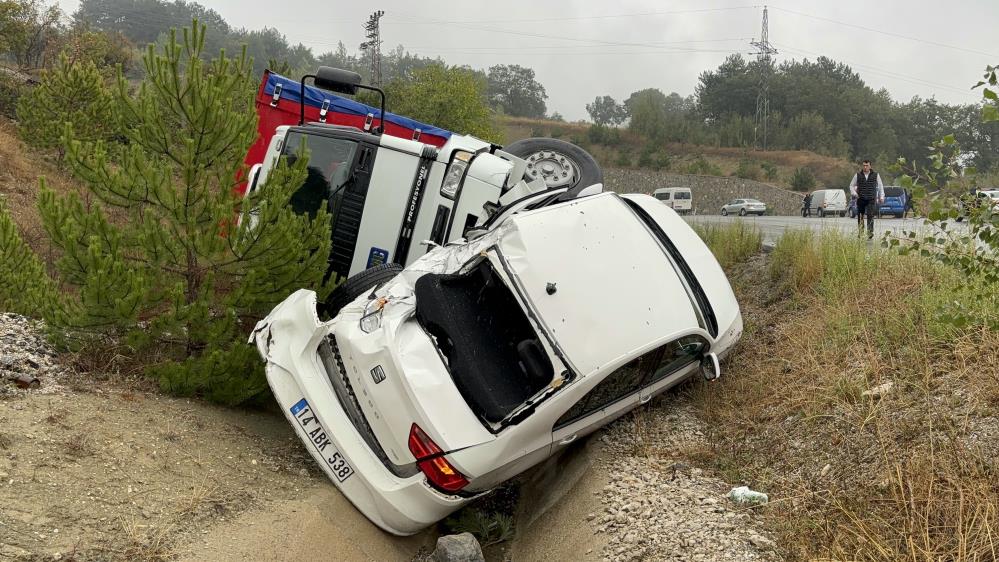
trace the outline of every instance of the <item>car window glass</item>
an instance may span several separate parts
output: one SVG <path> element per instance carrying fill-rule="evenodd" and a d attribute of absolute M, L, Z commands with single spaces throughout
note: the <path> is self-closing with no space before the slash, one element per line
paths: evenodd
<path fill-rule="evenodd" d="M 667 376 L 674 373 L 698 359 L 709 346 L 708 342 L 700 336 L 690 335 L 671 342 L 660 348 L 662 352 L 651 374 L 644 384 L 651 384 L 657 382 Z"/>
<path fill-rule="evenodd" d="M 652 351 L 637 358 L 611 373 L 558 419 L 554 427 L 557 428 L 590 414 L 606 406 L 639 390 L 645 377 L 652 369 L 661 353 L 661 348 Z"/>

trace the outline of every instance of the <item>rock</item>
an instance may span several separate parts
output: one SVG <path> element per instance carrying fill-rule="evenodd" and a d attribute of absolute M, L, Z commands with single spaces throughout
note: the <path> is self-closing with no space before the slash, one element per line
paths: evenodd
<path fill-rule="evenodd" d="M 438 538 L 436 548 L 430 559 L 436 562 L 484 562 L 484 556 L 477 540 L 471 533 L 467 532 L 455 535 L 448 535 Z"/>
<path fill-rule="evenodd" d="M 831 464 L 827 464 L 821 469 L 820 473 L 820 477 L 825 477 L 831 469 Z"/>
<path fill-rule="evenodd" d="M 729 499 L 736 503 L 743 504 L 764 504 L 768 502 L 768 498 L 767 494 L 749 489 L 747 486 L 740 486 L 732 489 L 728 495 Z"/>
<path fill-rule="evenodd" d="M 862 397 L 879 397 L 888 394 L 893 388 L 894 384 L 891 380 L 887 382 L 882 384 L 865 391 L 862 393 Z"/>

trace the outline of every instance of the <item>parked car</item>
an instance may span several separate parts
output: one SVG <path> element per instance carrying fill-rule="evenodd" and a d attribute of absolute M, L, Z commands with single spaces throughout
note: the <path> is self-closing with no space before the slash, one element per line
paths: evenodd
<path fill-rule="evenodd" d="M 721 215 L 726 216 L 731 213 L 735 213 L 740 216 L 744 216 L 748 214 L 756 214 L 762 217 L 766 212 L 766 204 L 756 199 L 735 199 L 721 207 Z"/>
<path fill-rule="evenodd" d="M 815 214 L 820 217 L 831 215 L 845 216 L 847 211 L 847 205 L 846 192 L 841 189 L 820 189 L 812 192 L 809 202 L 809 207 L 801 212 L 803 216 L 809 216 Z"/>
<path fill-rule="evenodd" d="M 899 219 L 904 216 L 906 208 L 906 194 L 903 188 L 899 186 L 884 186 L 885 198 L 884 202 L 879 206 L 878 213 L 879 217 L 885 215 L 892 215 Z"/>
<path fill-rule="evenodd" d="M 692 210 L 692 194 L 690 188 L 684 187 L 670 187 L 668 188 L 659 188 L 654 191 L 653 196 L 664 204 L 680 214 L 689 214 Z"/>
<path fill-rule="evenodd" d="M 743 324 L 739 306 L 719 263 L 694 231 L 672 210 L 648 195 L 593 194 L 562 188 L 531 195 L 498 209 L 487 221 L 467 232 L 467 239 L 435 247 L 405 269 L 385 263 L 345 281 L 354 298 L 331 321 L 319 318 L 315 293 L 299 289 L 258 323 L 251 337 L 265 361 L 267 381 L 287 418 L 327 476 L 360 511 L 383 530 L 400 535 L 415 533 L 607 423 L 698 372 L 710 380 L 721 374 L 718 362 L 740 338 Z"/>

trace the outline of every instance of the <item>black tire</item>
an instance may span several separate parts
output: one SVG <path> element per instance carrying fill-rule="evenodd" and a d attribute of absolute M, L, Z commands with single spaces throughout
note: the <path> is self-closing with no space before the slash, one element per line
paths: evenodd
<path fill-rule="evenodd" d="M 844 211 L 842 212 L 840 212 L 840 217 L 842 218 L 846 216 L 846 212 Z"/>
<path fill-rule="evenodd" d="M 374 288 L 392 279 L 403 269 L 400 265 L 393 263 L 388 263 L 375 266 L 356 274 L 348 279 L 331 292 L 326 301 L 319 306 L 319 313 L 333 319 L 342 308 L 360 296 L 369 292 Z"/>
<path fill-rule="evenodd" d="M 723 216 L 727 216 L 728 214 L 728 210 L 724 208 L 721 211 L 721 215 Z"/>
<path fill-rule="evenodd" d="M 739 216 L 744 216 L 746 215 L 746 211 L 745 208 L 741 208 L 739 212 Z"/>
<path fill-rule="evenodd" d="M 504 147 L 504 151 L 529 161 L 527 176 L 531 178 L 543 177 L 549 188 L 569 187 L 568 198 L 573 198 L 578 191 L 595 184 L 604 183 L 602 170 L 594 158 L 582 148 L 562 140 L 547 138 L 529 138 L 514 142 Z M 557 165 L 563 168 L 562 172 L 568 172 L 567 167 L 572 167 L 572 177 L 555 173 L 557 177 L 547 177 L 534 164 L 551 163 L 553 171 Z"/>

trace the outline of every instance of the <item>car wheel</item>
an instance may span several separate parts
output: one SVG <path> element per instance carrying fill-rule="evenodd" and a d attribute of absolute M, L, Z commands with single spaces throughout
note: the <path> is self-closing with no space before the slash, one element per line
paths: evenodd
<path fill-rule="evenodd" d="M 840 217 L 842 218 L 846 216 L 846 212 L 844 211 L 842 212 L 840 212 Z"/>
<path fill-rule="evenodd" d="M 740 209 L 739 214 L 739 216 L 744 216 L 746 215 L 746 211 L 744 207 L 743 209 Z"/>
<path fill-rule="evenodd" d="M 400 265 L 393 263 L 385 263 L 365 270 L 352 276 L 334 289 L 323 303 L 319 305 L 319 313 L 330 318 L 335 317 L 342 308 L 357 298 L 395 277 L 403 269 Z"/>
<path fill-rule="evenodd" d="M 526 160 L 528 165 L 525 175 L 531 180 L 541 178 L 549 189 L 564 187 L 580 189 L 603 182 L 602 170 L 594 158 L 582 148 L 568 142 L 549 138 L 529 138 L 514 142 L 504 147 L 504 151 Z"/>
<path fill-rule="evenodd" d="M 724 208 L 721 211 L 721 215 L 723 216 L 727 216 L 728 214 L 728 210 Z"/>

